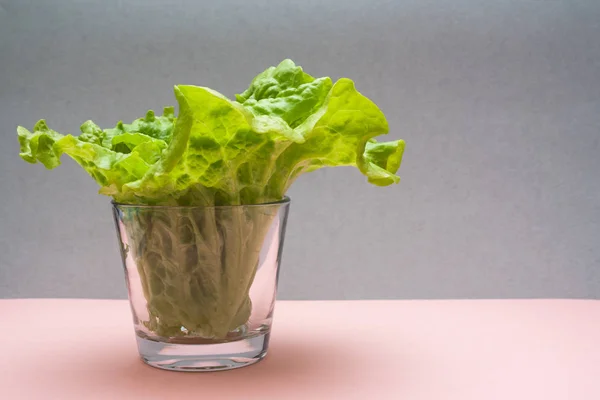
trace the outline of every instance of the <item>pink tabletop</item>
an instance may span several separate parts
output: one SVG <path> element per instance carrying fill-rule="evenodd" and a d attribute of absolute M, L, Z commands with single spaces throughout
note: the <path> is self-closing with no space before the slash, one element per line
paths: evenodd
<path fill-rule="evenodd" d="M 277 304 L 270 352 L 263 362 L 239 370 L 199 374 L 162 371 L 146 366 L 138 359 L 128 304 L 118 300 L 0 300 L 0 399 L 358 399 L 515 400 L 600 399 L 600 302 L 565 300 L 392 301 L 281 302 Z"/>

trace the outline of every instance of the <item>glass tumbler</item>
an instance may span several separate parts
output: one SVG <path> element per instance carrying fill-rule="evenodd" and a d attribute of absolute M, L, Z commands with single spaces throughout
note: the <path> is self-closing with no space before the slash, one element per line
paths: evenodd
<path fill-rule="evenodd" d="M 144 362 L 154 367 L 171 370 L 190 371 L 224 370 L 246 366 L 260 361 L 267 352 L 275 302 L 280 261 L 290 200 L 286 198 L 279 202 L 254 205 L 200 207 L 127 205 L 112 203 L 122 257 L 139 353 Z"/>

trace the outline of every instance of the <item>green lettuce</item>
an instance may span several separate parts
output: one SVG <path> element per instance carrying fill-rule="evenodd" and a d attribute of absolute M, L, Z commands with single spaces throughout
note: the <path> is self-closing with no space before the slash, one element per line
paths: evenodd
<path fill-rule="evenodd" d="M 389 132 L 385 116 L 373 102 L 357 91 L 352 80 L 343 77 L 334 83 L 329 77 L 313 78 L 290 60 L 285 60 L 277 66 L 269 68 L 254 78 L 248 88 L 232 100 L 210 88 L 178 84 L 173 90 L 180 110 L 175 117 L 174 107 L 166 107 L 160 117 L 151 112 L 129 124 L 119 122 L 114 128 L 102 129 L 90 120 L 83 123 L 78 136 L 61 134 L 49 128 L 44 120 L 40 120 L 31 131 L 19 126 L 17 130 L 22 159 L 31 163 L 42 163 L 48 170 L 57 167 L 63 153 L 75 160 L 100 186 L 99 192 L 122 204 L 176 206 L 209 206 L 263 204 L 281 200 L 293 182 L 302 174 L 324 167 L 355 166 L 373 185 L 386 186 L 400 181 L 395 174 L 400 166 L 404 149 L 404 140 L 379 142 L 374 138 Z M 258 263 L 259 249 L 273 217 L 249 215 L 248 208 L 241 208 L 224 215 L 225 211 L 213 211 L 210 219 L 189 216 L 184 208 L 132 214 L 123 218 L 132 234 L 133 247 L 151 317 L 148 327 L 166 336 L 189 332 L 207 337 L 222 338 L 229 332 L 247 321 L 252 309 L 248 293 Z M 192 244 L 196 254 L 192 258 L 184 246 L 169 246 L 169 251 L 156 250 L 164 246 L 164 236 Z M 193 278 L 185 280 L 173 273 L 173 265 L 184 265 Z M 181 232 L 196 232 L 190 237 L 183 237 Z M 221 232 L 239 232 L 238 238 Z"/>
<path fill-rule="evenodd" d="M 399 168 L 404 148 L 403 140 L 379 143 L 373 137 L 388 133 L 388 125 L 384 115 L 375 104 L 357 91 L 352 80 L 343 78 L 334 83 L 327 77 L 314 79 L 290 60 L 285 60 L 276 67 L 271 67 L 254 78 L 249 88 L 232 100 L 209 88 L 184 85 L 175 86 L 175 95 L 180 108 L 177 119 L 172 107 L 166 107 L 162 117 L 151 112 L 130 124 L 117 123 L 117 127 L 103 130 L 91 121 L 83 123 L 80 136 L 62 135 L 48 128 L 44 120 L 39 121 L 31 132 L 22 127 L 17 127 L 22 159 L 32 163 L 39 162 L 51 170 L 59 165 L 61 154 L 67 154 L 83 167 L 100 185 L 100 193 L 112 196 L 116 202 L 130 204 L 167 205 L 222 205 L 255 204 L 279 200 L 299 175 L 322 167 L 355 166 L 375 185 L 384 186 L 400 181 L 395 173 Z"/>

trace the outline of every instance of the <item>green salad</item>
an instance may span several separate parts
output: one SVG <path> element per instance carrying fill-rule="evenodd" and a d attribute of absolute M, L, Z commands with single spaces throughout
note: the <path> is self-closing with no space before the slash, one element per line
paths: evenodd
<path fill-rule="evenodd" d="M 30 163 L 41 162 L 48 170 L 57 167 L 63 153 L 75 160 L 100 186 L 99 192 L 122 204 L 171 206 L 213 206 L 263 204 L 282 200 L 291 184 L 302 174 L 324 167 L 354 166 L 373 184 L 383 187 L 400 181 L 396 173 L 402 160 L 404 140 L 378 142 L 375 137 L 388 133 L 388 124 L 382 111 L 369 99 L 357 91 L 352 80 L 343 77 L 335 82 L 329 77 L 314 78 L 290 60 L 285 60 L 277 66 L 269 68 L 255 77 L 248 88 L 232 100 L 214 90 L 201 86 L 176 85 L 174 91 L 178 106 L 178 115 L 173 107 L 165 107 L 161 116 L 150 111 L 130 124 L 120 122 L 113 128 L 103 129 L 90 120 L 82 123 L 80 135 L 62 134 L 50 129 L 43 119 L 30 131 L 20 125 L 17 129 L 21 158 Z M 229 210 L 213 209 L 207 218 L 182 207 L 175 209 L 166 208 L 123 216 L 132 233 L 129 244 L 140 274 L 150 316 L 147 326 L 158 334 L 166 336 L 189 334 L 220 338 L 247 321 L 251 312 L 249 289 L 256 271 L 261 245 L 272 221 L 273 215 L 248 215 L 259 211 L 246 208 Z"/>
<path fill-rule="evenodd" d="M 375 104 L 356 90 L 353 81 L 343 78 L 334 83 L 329 77 L 313 78 L 290 60 L 285 60 L 276 67 L 269 68 L 254 78 L 248 89 L 232 100 L 209 88 L 185 85 L 175 85 L 175 96 L 179 105 L 179 114 L 175 116 L 174 107 L 165 107 L 162 117 L 150 112 L 129 124 L 119 122 L 115 128 L 102 129 L 91 121 L 83 122 L 79 136 L 61 134 L 49 128 L 44 120 L 40 120 L 31 132 L 23 127 L 17 127 L 22 159 L 32 163 L 40 162 L 49 169 L 59 166 L 62 153 L 71 156 L 100 186 L 100 193 L 111 196 L 119 203 L 156 205 L 222 205 L 255 204 L 280 200 L 298 175 L 324 167 L 339 166 L 355 166 L 375 185 L 385 186 L 400 181 L 395 174 L 400 165 L 404 148 L 404 141 L 376 142 L 375 137 L 389 132 L 385 116 Z"/>

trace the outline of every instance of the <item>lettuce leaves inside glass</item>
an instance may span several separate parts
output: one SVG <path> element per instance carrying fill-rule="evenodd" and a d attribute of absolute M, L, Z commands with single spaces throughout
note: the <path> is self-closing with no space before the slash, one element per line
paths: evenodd
<path fill-rule="evenodd" d="M 91 121 L 83 122 L 79 136 L 61 134 L 49 128 L 43 119 L 30 131 L 20 125 L 17 130 L 21 156 L 26 162 L 43 164 L 48 170 L 57 167 L 63 153 L 75 160 L 100 186 L 99 192 L 123 204 L 174 206 L 214 206 L 260 204 L 281 201 L 290 186 L 300 175 L 325 167 L 349 166 L 357 168 L 374 185 L 385 186 L 400 182 L 395 174 L 400 166 L 405 145 L 403 140 L 378 142 L 375 138 L 388 132 L 388 124 L 382 111 L 369 99 L 357 91 L 352 80 L 343 77 L 335 82 L 328 77 L 314 78 L 290 60 L 285 60 L 277 66 L 269 68 L 255 77 L 248 88 L 232 100 L 210 88 L 178 84 L 173 90 L 180 110 L 175 117 L 174 107 L 165 107 L 162 116 L 150 111 L 143 117 L 128 124 L 120 122 L 113 128 L 103 129 Z M 237 215 L 238 210 L 224 218 L 213 217 L 212 221 L 190 219 L 188 215 L 160 215 L 164 210 L 155 214 L 131 215 L 131 229 L 138 229 L 134 250 L 152 320 L 148 323 L 153 330 L 168 335 L 184 331 L 210 337 L 222 338 L 231 330 L 248 320 L 251 308 L 248 290 L 257 268 L 260 244 L 273 218 Z M 192 259 L 211 263 L 204 268 L 187 267 L 193 281 L 214 283 L 184 290 L 182 281 L 167 270 L 169 266 L 189 262 L 190 257 L 171 248 L 169 252 L 160 250 L 161 236 L 195 242 L 198 253 Z M 248 250 L 248 241 L 218 232 L 253 232 L 252 252 Z M 196 232 L 194 237 L 181 238 L 181 232 Z M 240 285 L 216 284 L 224 279 Z M 231 257 L 232 252 L 244 252 L 244 257 Z M 214 248 L 225 250 L 217 257 Z"/>

